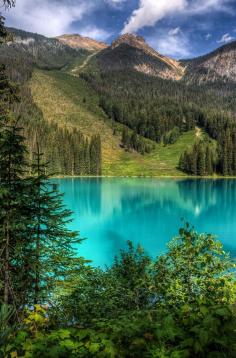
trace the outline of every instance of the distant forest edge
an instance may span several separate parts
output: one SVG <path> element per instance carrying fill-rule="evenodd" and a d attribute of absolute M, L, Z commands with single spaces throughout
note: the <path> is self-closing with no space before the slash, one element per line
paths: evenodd
<path fill-rule="evenodd" d="M 235 84 L 229 81 L 198 84 L 189 82 L 185 79 L 178 81 L 169 80 L 136 71 L 127 65 L 127 59 L 132 63 L 135 54 L 141 62 L 149 59 L 139 52 L 133 53 L 133 48 L 128 46 L 120 46 L 119 50 L 108 48 L 94 55 L 77 74 L 75 70 L 81 67 L 84 61 L 91 53 L 81 49 L 73 49 L 56 40 L 14 29 L 9 29 L 16 41 L 6 43 L 1 46 L 0 62 L 6 66 L 8 74 L 13 81 L 18 83 L 21 101 L 18 105 L 14 104 L 14 111 L 21 115 L 21 122 L 30 158 L 36 150 L 37 140 L 40 144 L 40 149 L 44 152 L 45 160 L 50 163 L 50 172 L 68 176 L 91 175 L 98 176 L 103 174 L 103 146 L 104 133 L 90 131 L 90 127 L 86 128 L 86 132 L 68 122 L 61 123 L 60 119 L 49 121 L 35 102 L 29 84 L 35 69 L 66 74 L 74 78 L 78 76 L 77 80 L 86 82 L 91 90 L 91 96 L 95 94 L 98 98 L 98 102 L 95 106 L 100 107 L 105 114 L 117 143 L 111 144 L 113 151 L 122 151 L 123 163 L 114 170 L 115 175 L 122 175 L 127 162 L 126 153 L 136 153 L 134 158 L 142 164 L 143 158 L 147 161 L 159 156 L 157 148 L 167 149 L 170 157 L 172 148 L 175 156 L 176 152 L 174 145 L 182 135 L 198 128 L 207 135 L 200 136 L 189 142 L 177 153 L 178 159 L 171 174 L 203 176 L 213 175 L 236 176 L 236 122 L 234 116 L 236 112 Z M 92 112 L 94 108 L 86 104 L 88 93 L 80 104 Z M 168 165 L 163 169 L 162 174 L 168 175 Z M 113 174 L 114 163 L 109 172 Z M 111 163 L 113 155 L 108 153 Z M 142 176 L 147 174 L 144 167 Z M 136 175 L 135 165 L 132 174 Z M 31 45 L 28 38 L 33 38 Z M 118 68 L 115 61 L 119 61 Z"/>

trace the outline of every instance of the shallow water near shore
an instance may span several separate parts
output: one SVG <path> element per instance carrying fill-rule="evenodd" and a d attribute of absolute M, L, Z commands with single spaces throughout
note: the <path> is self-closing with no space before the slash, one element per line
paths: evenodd
<path fill-rule="evenodd" d="M 102 267 L 112 264 L 114 257 L 121 248 L 125 248 L 128 240 L 141 244 L 153 258 L 166 251 L 166 245 L 171 238 L 177 235 L 183 219 L 194 225 L 197 231 L 215 234 L 223 243 L 225 250 L 230 252 L 232 256 L 236 258 L 236 180 L 232 179 L 223 180 L 219 179 L 154 179 L 148 178 L 144 179 L 138 178 L 71 178 L 69 179 L 53 179 L 52 182 L 57 184 L 59 191 L 64 193 L 64 203 L 73 213 L 73 222 L 68 225 L 71 230 L 79 230 L 81 238 L 88 238 L 78 246 L 78 254 L 93 261 L 93 265 Z"/>

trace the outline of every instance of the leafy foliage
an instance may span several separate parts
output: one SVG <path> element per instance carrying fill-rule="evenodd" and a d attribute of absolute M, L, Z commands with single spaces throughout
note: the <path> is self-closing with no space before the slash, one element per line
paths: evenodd
<path fill-rule="evenodd" d="M 168 247 L 169 249 L 168 254 L 159 257 L 155 265 L 156 274 L 155 278 L 157 294 L 156 296 L 159 304 L 169 307 L 170 306 L 177 308 L 186 305 L 191 305 L 196 303 L 209 305 L 213 304 L 226 304 L 233 301 L 234 297 L 231 291 L 234 287 L 234 276 L 231 271 L 234 267 L 228 255 L 223 251 L 223 247 L 221 243 L 216 241 L 212 235 L 199 235 L 187 226 L 180 230 L 180 236 L 169 243 Z"/>
<path fill-rule="evenodd" d="M 210 235 L 199 235 L 187 225 L 180 230 L 179 236 L 170 242 L 168 252 L 153 262 L 139 246 L 136 250 L 130 242 L 127 251 L 122 251 L 115 261 L 112 267 L 104 271 L 88 268 L 73 281 L 72 292 L 57 298 L 55 307 L 46 310 L 37 305 L 34 310 L 27 313 L 22 328 L 4 349 L 9 354 L 16 352 L 20 356 L 24 356 L 67 357 L 162 357 L 234 357 L 236 350 L 235 340 L 236 329 L 235 322 L 236 314 L 234 305 L 235 299 L 235 283 L 233 273 L 234 266 L 224 252 L 221 244 Z"/>

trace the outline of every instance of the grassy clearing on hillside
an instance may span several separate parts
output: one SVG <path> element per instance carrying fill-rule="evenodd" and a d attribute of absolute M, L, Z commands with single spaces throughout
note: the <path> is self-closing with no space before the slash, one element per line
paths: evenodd
<path fill-rule="evenodd" d="M 191 131 L 182 135 L 175 144 L 167 146 L 159 145 L 155 144 L 155 148 L 152 153 L 143 156 L 134 152 L 126 152 L 120 145 L 120 135 L 113 136 L 112 122 L 107 118 L 98 105 L 99 101 L 97 95 L 88 85 L 84 80 L 61 71 L 44 71 L 36 70 L 33 75 L 31 82 L 31 87 L 34 100 L 47 120 L 56 122 L 59 126 L 76 127 L 85 135 L 89 137 L 97 132 L 101 135 L 103 160 L 103 175 L 114 176 L 184 176 L 184 174 L 176 169 L 180 155 L 186 148 L 191 147 L 197 138 L 195 131 Z"/>

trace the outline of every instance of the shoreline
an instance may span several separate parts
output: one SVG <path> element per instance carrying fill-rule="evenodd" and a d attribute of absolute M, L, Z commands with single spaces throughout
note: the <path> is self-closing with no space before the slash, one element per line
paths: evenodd
<path fill-rule="evenodd" d="M 53 176 L 49 178 L 52 179 L 101 179 L 109 179 L 107 178 L 116 179 L 129 179 L 127 178 L 134 179 L 184 179 L 192 179 L 196 180 L 197 179 L 202 180 L 200 179 L 219 180 L 225 179 L 229 180 L 231 179 L 236 180 L 236 176 L 176 176 L 178 175 L 173 176 L 169 176 L 165 175 L 161 176 L 150 176 L 128 175 L 124 175 L 114 176 L 110 175 L 94 176 L 75 176 L 60 175 L 56 176 Z"/>

